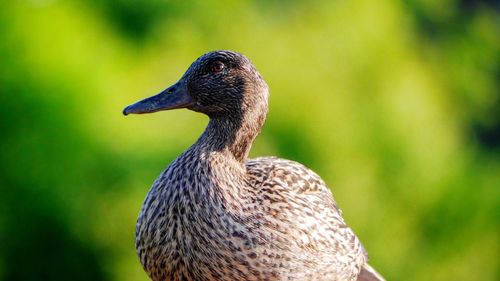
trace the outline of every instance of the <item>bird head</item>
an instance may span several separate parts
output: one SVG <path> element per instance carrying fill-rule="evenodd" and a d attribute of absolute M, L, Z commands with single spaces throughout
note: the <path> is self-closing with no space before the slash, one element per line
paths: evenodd
<path fill-rule="evenodd" d="M 140 101 L 129 106 L 123 110 L 123 115 L 150 113 L 165 110 L 184 108 L 203 113 L 211 117 L 240 117 L 249 112 L 260 112 L 267 113 L 268 86 L 251 62 L 244 55 L 231 51 L 213 51 L 205 54 L 193 62 L 179 81 L 158 94 Z"/>

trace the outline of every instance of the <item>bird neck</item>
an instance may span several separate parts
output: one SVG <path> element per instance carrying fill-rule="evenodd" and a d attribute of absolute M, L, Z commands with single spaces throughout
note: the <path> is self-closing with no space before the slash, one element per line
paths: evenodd
<path fill-rule="evenodd" d="M 248 156 L 252 144 L 254 140 L 259 133 L 265 121 L 266 113 L 248 112 L 247 114 L 243 114 L 240 116 L 212 116 L 207 127 L 197 143 L 199 145 L 209 151 L 215 151 L 220 152 L 227 157 L 232 157 L 238 162 L 244 164 Z"/>

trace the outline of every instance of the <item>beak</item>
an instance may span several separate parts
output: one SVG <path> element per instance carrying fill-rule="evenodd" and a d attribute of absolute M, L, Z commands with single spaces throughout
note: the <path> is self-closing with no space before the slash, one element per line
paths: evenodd
<path fill-rule="evenodd" d="M 126 107 L 123 111 L 123 115 L 134 114 L 138 114 L 151 113 L 164 110 L 168 110 L 182 108 L 187 108 L 191 106 L 194 102 L 193 98 L 189 95 L 184 83 L 183 84 L 182 80 L 158 94 L 135 103 Z"/>

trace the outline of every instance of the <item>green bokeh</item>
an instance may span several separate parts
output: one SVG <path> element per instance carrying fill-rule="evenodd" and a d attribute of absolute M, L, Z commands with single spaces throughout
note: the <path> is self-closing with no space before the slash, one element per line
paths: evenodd
<path fill-rule="evenodd" d="M 175 82 L 197 56 L 214 49 L 232 49 L 246 54 L 263 74 L 271 88 L 270 112 L 267 123 L 253 147 L 251 156 L 274 155 L 300 161 L 319 173 L 331 187 L 349 225 L 355 230 L 370 254 L 371 264 L 390 280 L 500 280 L 500 8 L 495 1 L 361 1 L 132 1 L 55 1 L 33 0 L 4 2 L 0 14 L 0 280 L 148 280 L 135 255 L 133 239 L 136 216 L 150 184 L 168 163 L 195 141 L 208 121 L 204 116 L 186 110 L 123 118 L 121 109 L 132 102 L 155 93 Z"/>

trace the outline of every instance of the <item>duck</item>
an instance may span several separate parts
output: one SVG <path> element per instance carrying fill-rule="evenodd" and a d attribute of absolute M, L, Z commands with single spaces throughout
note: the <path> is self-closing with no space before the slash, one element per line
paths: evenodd
<path fill-rule="evenodd" d="M 123 111 L 124 115 L 149 113 L 182 108 L 204 114 L 210 118 L 207 127 L 195 143 L 169 164 L 154 182 L 143 203 L 136 223 L 135 238 L 136 252 L 146 273 L 153 281 L 210 280 L 226 281 L 251 280 L 365 280 L 385 280 L 367 262 L 368 258 L 365 249 L 351 228 L 347 226 L 329 188 L 317 174 L 299 162 L 273 157 L 247 158 L 252 144 L 264 125 L 268 111 L 269 87 L 254 65 L 245 55 L 232 51 L 220 50 L 206 53 L 193 62 L 178 82 L 158 94 L 127 106 Z"/>

